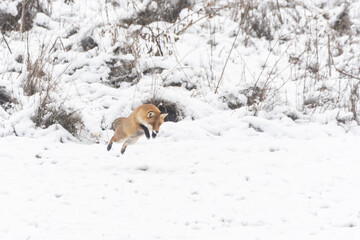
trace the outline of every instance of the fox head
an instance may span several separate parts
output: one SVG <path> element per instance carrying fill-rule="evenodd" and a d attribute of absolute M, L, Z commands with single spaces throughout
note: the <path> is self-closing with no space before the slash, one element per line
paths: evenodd
<path fill-rule="evenodd" d="M 153 132 L 153 137 L 155 137 L 158 132 L 160 127 L 168 113 L 161 113 L 159 109 L 155 106 L 151 104 L 145 104 L 140 106 L 134 111 L 138 112 L 138 114 L 137 119 L 139 123 L 145 126 L 148 130 Z"/>
<path fill-rule="evenodd" d="M 152 131 L 156 134 L 159 132 L 159 129 L 161 125 L 164 121 L 165 117 L 169 114 L 165 113 L 160 113 L 160 110 L 159 113 L 155 113 L 154 111 L 149 111 L 147 114 L 146 120 L 147 124 L 151 126 Z"/>

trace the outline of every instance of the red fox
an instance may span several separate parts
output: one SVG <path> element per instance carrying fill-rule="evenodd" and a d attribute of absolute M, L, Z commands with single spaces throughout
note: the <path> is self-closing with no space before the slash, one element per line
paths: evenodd
<path fill-rule="evenodd" d="M 121 152 L 123 155 L 128 145 L 136 143 L 140 136 L 144 135 L 150 140 L 150 132 L 152 132 L 152 137 L 155 138 L 159 130 L 160 126 L 164 121 L 165 117 L 169 114 L 165 113 L 161 113 L 159 109 L 155 106 L 151 104 L 145 104 L 136 108 L 127 118 L 124 117 L 116 118 L 112 124 L 112 128 L 116 131 L 109 142 L 107 148 L 108 152 L 111 149 L 113 142 L 125 141 L 121 149 Z"/>

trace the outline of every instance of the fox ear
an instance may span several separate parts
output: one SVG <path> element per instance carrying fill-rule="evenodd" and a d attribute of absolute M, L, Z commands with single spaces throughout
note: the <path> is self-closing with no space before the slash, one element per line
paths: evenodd
<path fill-rule="evenodd" d="M 152 118 L 154 116 L 154 112 L 153 111 L 149 111 L 147 115 L 147 118 Z"/>
<path fill-rule="evenodd" d="M 168 115 L 168 114 L 169 113 L 164 113 L 159 116 L 163 119 Z"/>

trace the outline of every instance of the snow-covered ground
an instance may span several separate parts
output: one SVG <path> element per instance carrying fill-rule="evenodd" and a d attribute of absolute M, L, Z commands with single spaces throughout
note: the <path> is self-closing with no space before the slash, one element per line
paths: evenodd
<path fill-rule="evenodd" d="M 354 127 L 345 132 L 344 128 L 333 124 L 322 125 L 310 123 L 295 123 L 287 118 L 271 121 L 259 118 L 240 116 L 236 111 L 231 114 L 227 112 L 199 120 L 163 124 L 158 138 L 149 140 L 141 138 L 137 145 L 129 146 L 124 155 L 119 154 L 121 145 L 114 145 L 111 151 L 107 153 L 105 144 L 58 143 L 53 137 L 32 138 L 11 136 L 0 139 L 0 214 L 0 239 L 208 239 L 341 239 L 354 240 L 360 237 L 360 164 L 358 153 L 360 142 L 360 127 Z"/>
<path fill-rule="evenodd" d="M 40 7 L 34 4 L 24 19 L 34 14 L 33 24 L 21 33 L 20 0 L 0 1 L 0 61 L 0 240 L 56 240 L 175 239 L 198 240 L 202 239 L 317 240 L 360 240 L 360 116 L 359 48 L 360 36 L 360 1 L 289 0 L 191 0 L 171 21 L 161 11 L 184 1 L 180 0 L 73 0 L 39 0 Z M 143 137 L 134 145 L 128 147 L 124 155 L 120 154 L 121 145 L 115 144 L 109 153 L 105 146 L 114 132 L 108 128 L 116 117 L 129 115 L 137 106 L 155 99 L 178 107 L 179 122 L 164 122 L 157 138 L 148 140 Z M 66 113 L 76 113 L 81 120 L 72 135 L 64 129 Z M 11 25 L 2 24 L 8 18 Z"/>

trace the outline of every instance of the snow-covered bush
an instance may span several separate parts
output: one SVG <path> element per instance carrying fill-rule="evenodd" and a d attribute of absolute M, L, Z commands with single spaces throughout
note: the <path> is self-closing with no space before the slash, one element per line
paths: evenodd
<path fill-rule="evenodd" d="M 181 10 L 191 5 L 191 1 L 187 0 L 144 0 L 142 1 L 130 1 L 134 9 L 136 9 L 134 14 L 131 17 L 122 19 L 122 23 L 129 25 L 133 24 L 137 24 L 145 26 L 153 22 L 158 21 L 175 22 L 180 14 Z"/>
<path fill-rule="evenodd" d="M 207 0 L 203 1 L 153 0 L 134 1 L 130 0 L 89 1 L 85 6 L 83 1 L 55 1 L 29 0 L 23 11 L 17 8 L 25 2 L 8 0 L 0 3 L 0 28 L 4 34 L 0 49 L 0 76 L 8 94 L 17 101 L 12 103 L 12 111 L 1 115 L 1 124 L 6 127 L 6 135 L 12 131 L 11 126 L 19 124 L 19 115 L 40 112 L 39 116 L 51 116 L 50 112 L 42 115 L 38 105 L 30 104 L 49 94 L 49 99 L 55 102 L 41 109 L 58 110 L 62 102 L 66 102 L 62 113 L 80 112 L 87 139 L 96 136 L 96 142 L 107 137 L 106 126 L 118 115 L 125 116 L 141 103 L 153 102 L 162 110 L 170 113 L 166 120 L 176 121 L 201 118 L 217 110 L 240 111 L 250 115 L 272 118 L 281 114 L 295 120 L 304 118 L 325 123 L 334 119 L 341 124 L 353 124 L 354 119 L 359 124 L 360 104 L 359 98 L 360 54 L 358 48 L 360 40 L 360 3 L 342 0 L 338 1 L 234 0 Z M 45 124 L 35 117 L 36 126 L 46 127 L 61 120 L 50 120 Z"/>
<path fill-rule="evenodd" d="M 137 75 L 135 71 L 135 60 L 131 59 L 122 59 L 114 58 L 110 60 L 112 61 L 107 62 L 107 66 L 111 69 L 108 76 L 109 84 L 114 87 L 117 88 L 121 87 L 120 86 L 121 82 L 125 82 L 134 83 L 134 81 L 137 77 Z"/>
<path fill-rule="evenodd" d="M 66 108 L 63 104 L 58 103 L 49 97 L 49 95 L 45 95 L 39 102 L 38 107 L 36 108 L 34 116 L 31 118 L 35 124 L 36 127 L 43 128 L 47 128 L 55 124 L 59 124 L 71 134 L 78 137 L 84 125 L 80 112 L 76 110 L 70 108 Z"/>
<path fill-rule="evenodd" d="M 45 12 L 43 4 L 40 0 L 31 0 L 23 1 L 18 0 L 11 2 L 4 2 L 2 7 L 0 5 L 0 29 L 2 32 L 14 30 L 22 32 L 29 31 L 33 26 L 33 22 L 35 17 L 38 12 Z"/>
<path fill-rule="evenodd" d="M 85 38 L 81 40 L 80 44 L 82 47 L 84 51 L 88 51 L 94 48 L 95 47 L 99 46 L 98 45 L 94 40 L 94 39 L 88 36 L 86 37 Z"/>
<path fill-rule="evenodd" d="M 19 19 L 17 15 L 12 15 L 16 13 L 7 12 L 1 9 L 0 10 L 0 28 L 1 32 L 9 31 L 14 30 L 17 28 L 18 28 L 17 23 L 17 22 Z"/>
<path fill-rule="evenodd" d="M 10 108 L 12 108 L 15 102 L 15 101 L 11 96 L 6 90 L 4 87 L 0 86 L 0 107 L 2 107 L 5 111 L 9 109 Z"/>

